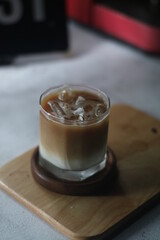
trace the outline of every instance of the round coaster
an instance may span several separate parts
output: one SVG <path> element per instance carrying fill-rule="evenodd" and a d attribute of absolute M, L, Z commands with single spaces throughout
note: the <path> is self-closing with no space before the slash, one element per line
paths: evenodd
<path fill-rule="evenodd" d="M 54 175 L 50 173 L 41 166 L 39 164 L 39 150 L 40 149 L 36 148 L 31 158 L 31 166 L 32 174 L 35 180 L 40 184 L 46 188 L 55 192 L 63 194 L 72 195 L 86 195 L 97 194 L 111 188 L 111 186 L 112 186 L 116 176 L 117 176 L 116 159 L 114 154 L 110 148 L 108 148 L 107 153 L 107 163 L 105 169 L 104 169 L 93 176 L 86 179 L 86 180 L 78 182 L 72 181 L 63 180 L 54 176 Z"/>

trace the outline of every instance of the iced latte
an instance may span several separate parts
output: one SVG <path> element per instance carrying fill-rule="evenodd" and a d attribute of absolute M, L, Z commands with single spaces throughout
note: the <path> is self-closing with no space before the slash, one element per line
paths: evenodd
<path fill-rule="evenodd" d="M 106 155 L 109 116 L 110 104 L 109 99 L 102 91 L 84 86 L 69 85 L 65 86 L 61 86 L 49 89 L 40 96 L 40 133 L 39 156 L 40 164 L 47 170 L 56 176 L 63 179 L 67 180 L 80 181 L 85 179 L 100 171 L 105 167 L 107 159 L 107 153 Z"/>

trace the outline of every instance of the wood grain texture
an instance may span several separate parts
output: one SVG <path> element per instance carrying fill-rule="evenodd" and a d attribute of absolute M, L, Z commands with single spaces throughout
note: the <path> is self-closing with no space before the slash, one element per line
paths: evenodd
<path fill-rule="evenodd" d="M 109 145 L 113 150 L 117 158 L 117 164 L 119 172 L 118 182 L 110 192 L 106 192 L 106 187 L 104 184 L 104 193 L 100 195 L 88 196 L 81 197 L 75 196 L 67 196 L 51 192 L 41 186 L 33 179 L 30 168 L 30 159 L 34 149 L 13 160 L 0 169 L 0 187 L 3 189 L 27 207 L 62 233 L 72 239 L 88 239 L 94 237 L 98 237 L 105 234 L 133 214 L 138 209 L 142 208 L 156 196 L 160 195 L 160 122 L 152 117 L 129 106 L 123 105 L 114 105 L 111 110 L 109 133 Z"/>

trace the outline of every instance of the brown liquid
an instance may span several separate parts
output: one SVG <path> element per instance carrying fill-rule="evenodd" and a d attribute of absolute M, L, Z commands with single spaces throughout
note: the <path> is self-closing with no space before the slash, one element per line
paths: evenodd
<path fill-rule="evenodd" d="M 82 120 L 80 124 L 74 124 L 74 119 L 79 121 L 77 116 L 71 116 L 68 120 L 73 120 L 73 124 L 67 124 L 60 122 L 48 119 L 43 111 L 40 111 L 40 153 L 43 159 L 45 159 L 56 166 L 63 169 L 76 170 L 83 170 L 88 168 L 102 161 L 104 157 L 106 150 L 107 139 L 108 131 L 108 116 L 105 116 L 101 119 L 96 116 L 92 116 L 92 122 L 90 125 L 90 121 L 84 125 Z M 85 99 L 85 103 L 88 101 L 103 105 L 101 109 L 101 115 L 106 111 L 107 107 L 104 101 L 101 97 L 89 92 L 73 91 L 71 96 L 65 97 L 65 102 L 74 108 L 75 103 L 79 95 Z M 51 108 L 48 103 L 50 101 L 58 102 L 58 93 L 54 93 L 47 96 L 42 100 L 41 105 L 43 109 L 47 112 L 52 113 Z M 86 105 L 86 113 L 89 113 L 91 110 L 88 103 L 88 110 Z"/>
<path fill-rule="evenodd" d="M 50 94 L 44 99 L 43 100 L 41 104 L 43 108 L 46 112 L 50 113 L 54 116 L 55 115 L 52 110 L 51 106 L 47 103 L 52 102 L 53 102 L 59 106 L 59 102 L 61 104 L 65 103 L 67 107 L 68 106 L 70 112 L 72 112 L 73 114 L 66 116 L 63 110 L 62 108 L 62 114 L 64 119 L 73 120 L 78 120 L 79 115 L 74 113 L 75 112 L 77 108 L 79 108 L 83 107 L 86 114 L 86 120 L 92 120 L 97 117 L 96 115 L 92 114 L 95 109 L 96 111 L 96 106 L 99 105 L 100 107 L 100 111 L 101 111 L 99 115 L 101 115 L 105 112 L 107 108 L 105 104 L 104 103 L 103 99 L 96 95 L 92 93 L 79 91 L 71 91 L 73 92 L 69 95 L 67 92 L 63 97 L 64 99 L 63 100 L 59 100 L 59 93 Z M 77 103 L 78 98 L 79 99 L 80 96 L 80 100 L 78 105 Z M 87 116 L 91 117 L 89 118 L 91 119 L 87 119 Z"/>

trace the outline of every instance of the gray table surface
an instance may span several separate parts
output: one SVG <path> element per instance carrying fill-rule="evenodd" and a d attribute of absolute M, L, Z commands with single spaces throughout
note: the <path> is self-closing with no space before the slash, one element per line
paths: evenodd
<path fill-rule="evenodd" d="M 160 119 L 160 58 L 151 57 L 125 45 L 109 39 L 70 23 L 68 27 L 70 38 L 70 51 L 66 54 L 53 54 L 55 53 L 23 57 L 19 57 L 15 60 L 13 65 L 7 66 L 0 66 L 0 167 L 12 159 L 38 144 L 38 103 L 40 94 L 49 87 L 65 83 L 84 83 L 101 89 L 109 94 L 112 104 L 117 103 L 126 103 L 138 108 Z M 0 240 L 28 240 L 32 239 L 37 240 L 41 239 L 50 240 L 60 240 L 67 239 L 51 227 L 2 191 L 0 191 Z M 160 240 L 160 205 L 158 205 L 114 238 L 114 240 Z"/>

